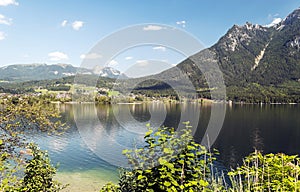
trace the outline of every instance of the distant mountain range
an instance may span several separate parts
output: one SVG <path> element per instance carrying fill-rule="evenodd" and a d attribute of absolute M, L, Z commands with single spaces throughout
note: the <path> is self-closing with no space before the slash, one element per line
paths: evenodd
<path fill-rule="evenodd" d="M 98 67 L 92 70 L 88 69 L 75 67 L 69 64 L 55 64 L 51 65 L 43 64 L 17 64 L 15 65 L 11 65 L 0 68 L 0 80 L 3 81 L 14 82 L 18 82 L 34 80 L 38 80 L 57 79 L 65 77 L 72 76 L 76 75 L 76 73 L 80 72 L 80 74 L 94 75 L 98 75 L 102 77 L 117 78 L 121 75 L 120 71 L 117 70 L 110 67 L 106 67 L 104 68 Z M 127 76 L 122 75 L 124 79 Z"/>

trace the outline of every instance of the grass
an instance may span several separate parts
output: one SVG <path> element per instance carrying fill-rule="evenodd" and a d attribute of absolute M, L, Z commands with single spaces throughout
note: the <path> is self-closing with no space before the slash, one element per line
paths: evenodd
<path fill-rule="evenodd" d="M 229 178 L 230 176 L 232 186 L 231 191 L 271 191 L 300 191 L 300 184 L 299 177 L 300 169 L 299 165 L 300 159 L 295 155 L 291 156 L 280 153 L 281 154 L 269 154 L 263 155 L 260 151 L 255 151 L 255 152 L 246 157 L 242 166 L 239 166 L 228 173 Z"/>
<path fill-rule="evenodd" d="M 108 91 L 108 97 L 117 96 L 119 95 L 119 92 L 117 91 Z"/>

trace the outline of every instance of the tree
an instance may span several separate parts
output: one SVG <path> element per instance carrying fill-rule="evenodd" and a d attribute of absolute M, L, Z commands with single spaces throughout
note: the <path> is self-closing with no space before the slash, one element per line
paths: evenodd
<path fill-rule="evenodd" d="M 0 155 L 0 169 L 1 173 L 0 178 L 0 191 L 15 191 L 15 188 L 20 186 L 21 180 L 19 172 L 23 170 L 24 160 L 22 155 L 19 150 L 26 148 L 29 144 L 24 135 L 42 131 L 50 134 L 61 133 L 65 130 L 65 126 L 59 121 L 59 111 L 55 106 L 47 104 L 41 98 L 29 96 L 8 96 L 0 98 Z M 48 160 L 42 161 L 46 167 L 51 167 Z M 33 155 L 36 154 L 43 153 L 35 148 Z M 32 163 L 32 161 L 28 161 L 24 164 L 26 168 L 27 163 Z M 49 169 L 51 176 L 51 169 Z"/>
<path fill-rule="evenodd" d="M 0 109 L 0 135 L 2 146 L 1 144 L 0 151 L 1 153 L 6 152 L 12 155 L 17 155 L 15 150 L 18 146 L 18 148 L 26 147 L 28 144 L 24 138 L 25 134 L 42 131 L 42 132 L 55 133 L 62 133 L 65 129 L 64 124 L 61 123 L 58 109 L 53 105 L 48 105 L 45 101 L 38 97 L 24 96 L 20 97 L 14 96 L 9 96 L 0 99 L 1 108 Z"/>

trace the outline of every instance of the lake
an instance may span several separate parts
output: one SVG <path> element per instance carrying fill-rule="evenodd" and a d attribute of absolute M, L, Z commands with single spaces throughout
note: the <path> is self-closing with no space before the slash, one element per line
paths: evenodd
<path fill-rule="evenodd" d="M 181 104 L 153 102 L 146 104 L 97 105 L 91 104 L 57 104 L 62 113 L 62 119 L 71 126 L 63 135 L 55 135 L 39 134 L 32 137 L 44 150 L 48 150 L 53 164 L 60 163 L 58 177 L 60 181 L 71 184 L 67 191 L 98 191 L 103 184 L 109 181 L 117 182 L 118 176 L 118 166 L 126 166 L 126 159 L 120 154 L 123 149 L 143 145 L 143 134 L 147 130 L 146 125 L 149 121 L 153 127 L 161 125 L 169 127 L 181 127 L 184 121 L 190 120 L 192 125 L 197 126 L 193 130 L 195 140 L 201 142 L 207 132 L 206 128 L 210 123 L 214 126 L 222 125 L 211 138 L 212 146 L 220 151 L 219 162 L 227 167 L 235 166 L 237 163 L 241 163 L 241 159 L 255 149 L 261 150 L 265 153 L 274 153 L 283 152 L 289 154 L 300 154 L 300 105 L 267 105 L 237 104 L 230 105 L 224 104 L 205 104 L 191 103 Z M 222 123 L 222 114 L 218 114 L 211 123 L 213 114 L 217 111 L 224 111 L 224 123 Z"/>

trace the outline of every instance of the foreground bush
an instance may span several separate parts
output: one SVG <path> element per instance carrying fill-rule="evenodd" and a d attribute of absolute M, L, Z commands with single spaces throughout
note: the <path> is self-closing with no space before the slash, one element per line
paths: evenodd
<path fill-rule="evenodd" d="M 61 184 L 53 179 L 56 173 L 56 168 L 51 163 L 47 153 L 41 150 L 34 144 L 30 144 L 26 150 L 27 151 L 23 151 L 23 156 L 22 160 L 17 158 L 15 162 L 9 161 L 6 161 L 6 155 L 1 155 L 0 164 L 0 174 L 1 172 L 0 181 L 0 192 L 13 192 L 17 191 L 24 192 L 57 192 L 66 187 Z M 12 164 L 8 163 L 12 162 Z"/>
<path fill-rule="evenodd" d="M 14 165 L 10 163 L 12 161 L 7 161 L 7 158 L 8 160 L 10 156 L 7 152 L 3 152 L 5 153 L 0 154 L 0 190 L 1 192 L 14 191 L 15 187 L 19 185 L 20 180 L 19 179 L 16 175 L 16 173 L 19 169 L 17 165 Z M 3 144 L 0 139 L 0 148 Z"/>
<path fill-rule="evenodd" d="M 32 157 L 27 160 L 26 163 L 24 174 L 24 178 L 22 179 L 21 184 L 20 191 L 25 192 L 37 191 L 50 192 L 56 192 L 61 190 L 66 187 L 64 186 L 58 182 L 53 179 L 56 173 L 56 167 L 52 166 L 49 158 L 47 153 L 45 151 L 41 151 L 36 145 L 30 143 L 29 148 L 28 148 L 30 152 L 29 152 Z"/>
<path fill-rule="evenodd" d="M 58 109 L 53 105 L 49 105 L 47 101 L 39 97 L 23 96 L 14 96 L 10 95 L 8 96 L 0 97 L 0 192 L 15 191 L 55 191 L 59 190 L 52 178 L 54 176 L 56 169 L 51 165 L 46 153 L 38 149 L 35 145 L 29 144 L 26 135 L 27 133 L 44 132 L 55 134 L 63 133 L 66 127 L 60 121 L 60 115 Z M 19 150 L 27 147 L 29 146 L 30 155 L 28 155 L 27 151 L 22 154 L 21 155 Z M 33 157 L 24 162 L 24 155 L 27 157 Z"/>
<path fill-rule="evenodd" d="M 151 191 L 155 192 L 160 191 L 213 191 L 220 190 L 223 186 L 217 183 L 213 176 L 212 169 L 211 168 L 215 159 L 213 154 L 206 150 L 206 148 L 194 142 L 189 125 L 185 129 L 175 132 L 174 129 L 166 128 L 160 128 L 156 131 L 150 128 L 144 137 L 146 144 L 143 148 L 122 151 L 126 156 L 131 167 L 129 170 L 124 170 L 122 171 L 118 185 L 109 184 L 103 187 L 101 191 Z"/>
<path fill-rule="evenodd" d="M 260 152 L 256 151 L 245 158 L 243 165 L 236 168 L 227 173 L 221 174 L 213 173 L 218 168 L 214 167 L 215 153 L 210 152 L 204 147 L 194 142 L 188 125 L 186 128 L 178 132 L 168 128 L 160 128 L 156 131 L 149 129 L 144 138 L 146 143 L 144 147 L 132 150 L 128 150 L 122 151 L 126 156 L 132 169 L 126 169 L 121 172 L 120 178 L 118 184 L 108 183 L 99 192 L 128 192 L 151 191 L 155 192 L 164 191 L 189 191 L 193 192 L 204 191 L 230 191 L 234 192 L 253 191 L 300 191 L 300 183 L 299 178 L 300 168 L 299 163 L 300 159 L 296 156 L 290 156 L 283 154 L 270 154 L 264 155 Z"/>

